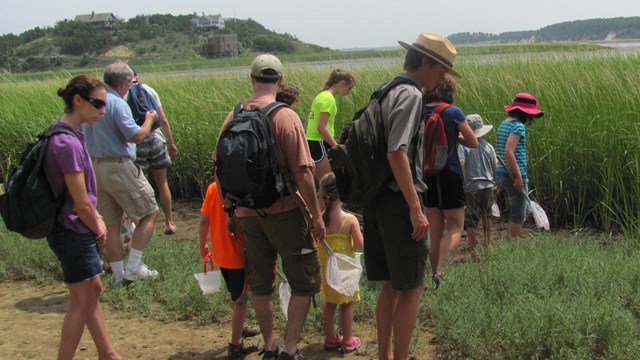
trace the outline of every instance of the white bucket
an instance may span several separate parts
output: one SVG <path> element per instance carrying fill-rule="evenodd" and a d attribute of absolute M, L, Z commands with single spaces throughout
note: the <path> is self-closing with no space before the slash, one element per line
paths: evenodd
<path fill-rule="evenodd" d="M 210 271 L 206 273 L 198 273 L 194 274 L 194 276 L 198 282 L 199 286 L 205 296 L 207 294 L 212 294 L 220 291 L 221 283 L 221 274 L 220 270 L 213 270 L 215 271 Z"/>

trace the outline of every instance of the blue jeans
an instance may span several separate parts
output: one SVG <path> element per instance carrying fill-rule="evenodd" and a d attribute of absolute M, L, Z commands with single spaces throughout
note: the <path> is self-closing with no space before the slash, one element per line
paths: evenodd
<path fill-rule="evenodd" d="M 80 234 L 62 227 L 60 227 L 51 234 L 47 236 L 47 240 L 50 247 L 60 261 L 63 273 L 63 279 L 66 284 L 72 284 L 87 280 L 99 275 L 103 272 L 100 261 L 100 257 L 97 246 L 94 234 L 90 232 L 88 233 Z"/>
<path fill-rule="evenodd" d="M 509 216 L 509 221 L 516 223 L 523 223 L 526 217 L 528 207 L 528 203 L 523 192 L 517 191 L 514 186 L 513 181 L 509 176 L 499 176 L 497 178 L 497 184 L 500 189 L 507 197 L 510 211 Z M 525 193 L 528 193 L 528 180 L 523 177 L 523 189 Z"/>

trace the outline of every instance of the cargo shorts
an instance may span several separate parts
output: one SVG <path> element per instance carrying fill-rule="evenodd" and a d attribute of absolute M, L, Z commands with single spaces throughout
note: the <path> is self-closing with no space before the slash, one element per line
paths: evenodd
<path fill-rule="evenodd" d="M 239 221 L 245 238 L 246 271 L 247 281 L 253 294 L 260 296 L 271 295 L 275 289 L 275 271 L 277 263 L 277 255 L 281 257 L 283 271 L 291 288 L 292 295 L 301 296 L 311 296 L 319 292 L 321 282 L 319 261 L 308 223 L 299 208 L 277 214 L 270 214 L 264 217 L 260 216 L 252 216 L 240 217 Z"/>

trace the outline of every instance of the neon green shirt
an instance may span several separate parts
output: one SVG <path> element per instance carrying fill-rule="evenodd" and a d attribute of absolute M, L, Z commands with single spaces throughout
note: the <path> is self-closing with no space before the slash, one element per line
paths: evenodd
<path fill-rule="evenodd" d="M 334 95 L 330 91 L 326 90 L 319 93 L 315 98 L 312 103 L 306 131 L 307 140 L 321 141 L 323 140 L 317 129 L 319 117 L 320 113 L 325 112 L 330 114 L 328 123 L 327 124 L 328 131 L 330 132 L 331 136 L 335 138 L 334 123 L 335 117 L 337 113 L 337 107 Z"/>

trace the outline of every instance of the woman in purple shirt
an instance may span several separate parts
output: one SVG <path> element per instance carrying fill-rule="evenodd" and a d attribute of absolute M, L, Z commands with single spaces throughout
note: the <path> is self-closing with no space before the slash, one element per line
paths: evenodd
<path fill-rule="evenodd" d="M 51 126 L 64 127 L 74 130 L 75 136 L 63 133 L 54 135 L 48 142 L 46 157 L 45 171 L 54 193 L 59 196 L 64 196 L 64 202 L 58 215 L 56 227 L 53 233 L 47 236 L 48 244 L 58 258 L 62 266 L 64 281 L 68 288 L 70 299 L 69 304 L 63 323 L 58 359 L 73 359 L 86 325 L 90 332 L 98 351 L 99 359 L 122 359 L 113 348 L 106 331 L 103 312 L 99 300 L 102 284 L 99 276 L 102 274 L 99 253 L 105 242 L 106 227 L 96 209 L 97 195 L 96 180 L 83 135 L 79 130 L 83 123 L 95 124 L 105 112 L 106 100 L 106 86 L 93 75 L 80 75 L 72 79 L 65 88 L 59 88 L 58 95 L 64 100 L 65 106 L 64 115 Z"/>

